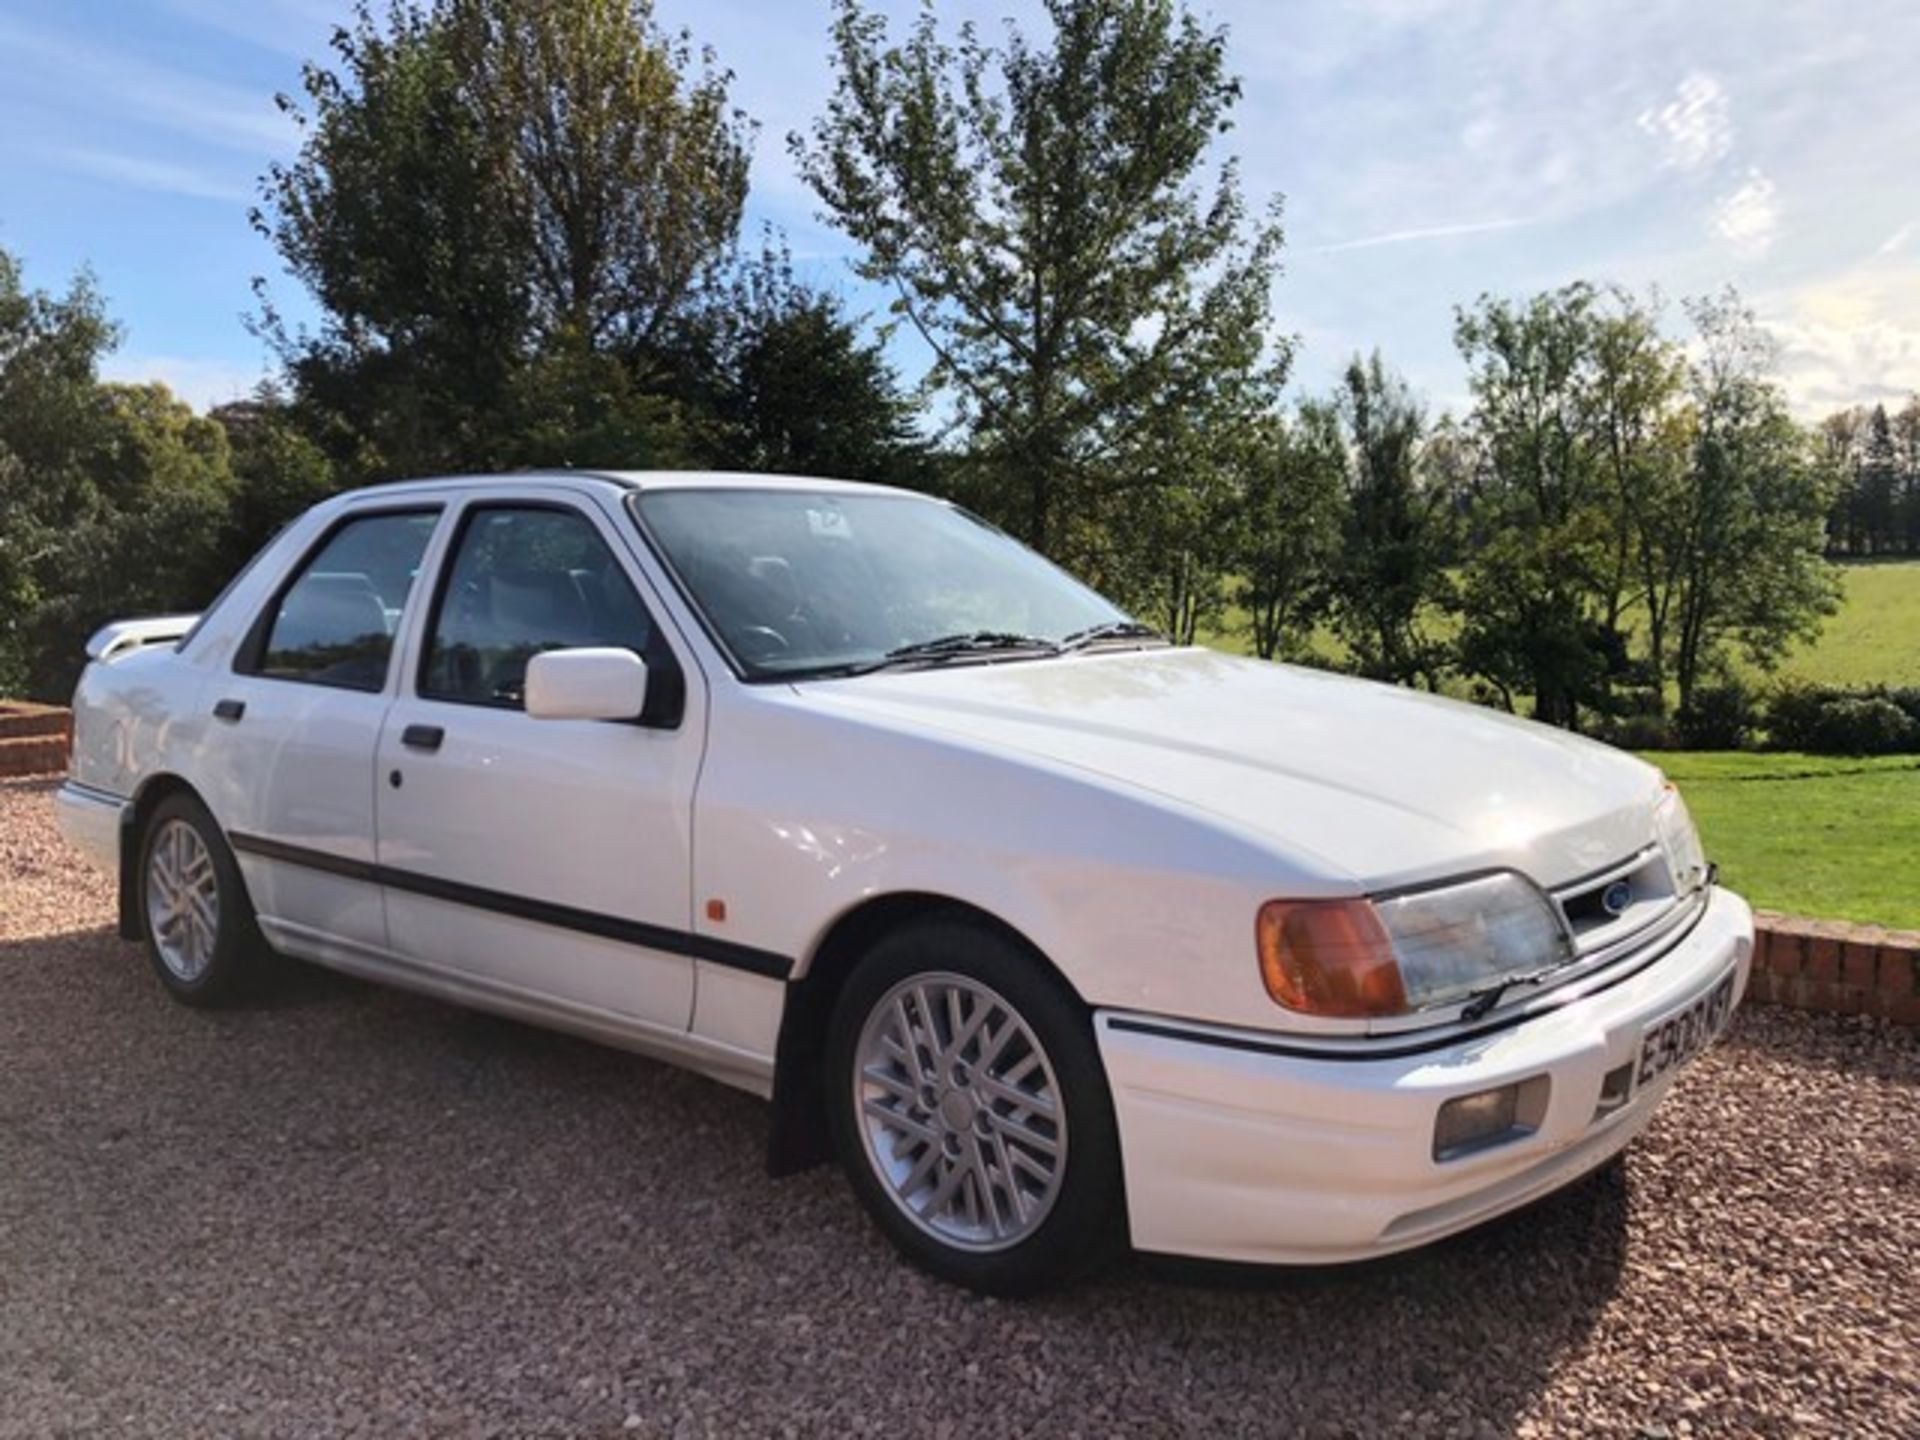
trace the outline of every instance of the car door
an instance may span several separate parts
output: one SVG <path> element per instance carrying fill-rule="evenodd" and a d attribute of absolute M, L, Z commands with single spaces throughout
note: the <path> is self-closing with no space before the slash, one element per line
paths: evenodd
<path fill-rule="evenodd" d="M 493 990 L 674 1030 L 689 1028 L 695 972 L 681 942 L 689 931 L 691 804 L 704 738 L 703 691 L 648 607 L 625 543 L 589 497 L 564 490 L 535 490 L 506 499 L 497 491 L 470 499 L 457 518 L 421 628 L 417 653 L 379 737 L 378 862 L 386 890 L 388 931 L 395 955 Z M 648 709 L 631 722 L 533 719 L 521 707 L 526 662 L 540 651 L 571 646 L 625 646 L 649 664 Z"/>
<path fill-rule="evenodd" d="M 295 949 L 340 942 L 380 949 L 387 943 L 382 897 L 374 876 L 374 767 L 381 726 L 393 694 L 396 642 L 443 507 L 429 504 L 350 510 L 329 524 L 265 604 L 236 652 L 232 668 L 203 693 L 214 718 L 200 785 L 239 859 L 253 903 L 270 938 Z"/>

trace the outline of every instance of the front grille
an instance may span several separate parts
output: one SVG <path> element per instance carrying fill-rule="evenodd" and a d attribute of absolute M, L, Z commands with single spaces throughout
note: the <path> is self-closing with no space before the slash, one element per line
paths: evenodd
<path fill-rule="evenodd" d="M 1689 897 L 1678 894 L 1663 850 L 1652 844 L 1612 865 L 1550 891 L 1575 942 L 1576 962 L 1568 974 L 1583 973 L 1640 951 L 1662 938 L 1690 913 Z"/>
<path fill-rule="evenodd" d="M 1586 955 L 1608 947 L 1655 923 L 1675 906 L 1677 898 L 1670 870 L 1659 847 L 1651 845 L 1612 865 L 1551 892 L 1574 938 L 1577 954 Z"/>

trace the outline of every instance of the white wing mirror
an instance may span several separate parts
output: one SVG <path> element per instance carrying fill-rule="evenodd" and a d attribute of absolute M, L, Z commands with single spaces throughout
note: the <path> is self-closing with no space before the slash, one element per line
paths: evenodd
<path fill-rule="evenodd" d="M 524 704 L 527 716 L 542 719 L 633 720 L 641 714 L 646 701 L 648 674 L 645 662 L 630 649 L 615 647 L 582 647 L 551 650 L 531 657 L 525 671 Z"/>

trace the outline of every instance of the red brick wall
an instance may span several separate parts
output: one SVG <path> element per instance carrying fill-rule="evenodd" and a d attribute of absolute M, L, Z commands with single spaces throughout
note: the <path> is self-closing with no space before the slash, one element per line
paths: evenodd
<path fill-rule="evenodd" d="M 1909 1025 L 1920 1025 L 1920 932 L 1889 931 L 1881 927 L 1802 919 L 1757 911 L 1757 939 L 1749 998 L 1757 1000 L 1837 1013 L 1875 1015 Z"/>
<path fill-rule="evenodd" d="M 71 716 L 64 708 L 39 705 L 24 702 L 0 701 L 0 778 L 54 773 L 65 770 L 69 748 Z"/>

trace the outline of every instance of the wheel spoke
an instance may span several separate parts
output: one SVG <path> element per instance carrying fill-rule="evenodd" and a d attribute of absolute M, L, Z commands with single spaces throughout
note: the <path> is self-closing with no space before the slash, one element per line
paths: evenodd
<path fill-rule="evenodd" d="M 975 1076 L 975 1085 L 990 1097 L 1002 1101 L 1020 1111 L 1047 1119 L 1052 1119 L 1056 1110 L 1052 1100 L 1043 1094 L 1007 1084 L 1000 1078 L 988 1073 L 980 1073 Z"/>
<path fill-rule="evenodd" d="M 1014 1143 L 1048 1156 L 1057 1156 L 1059 1148 L 1055 1140 L 1008 1116 L 995 1115 L 992 1123 L 995 1133 Z"/>
<path fill-rule="evenodd" d="M 924 1208 L 926 1214 L 936 1216 L 950 1203 L 968 1172 L 966 1167 L 942 1155 L 943 1172 Z"/>
<path fill-rule="evenodd" d="M 900 1133 L 929 1144 L 938 1145 L 941 1135 L 933 1126 L 915 1119 L 901 1110 L 888 1106 L 878 1099 L 868 1098 L 862 1106 L 864 1112 L 882 1121 L 884 1125 Z"/>
<path fill-rule="evenodd" d="M 917 1083 L 924 1085 L 930 1082 L 931 1076 L 921 1050 L 904 996 L 894 1000 L 895 1021 L 899 1030 L 899 1042 L 904 1049 L 904 1060 L 911 1069 Z"/>
<path fill-rule="evenodd" d="M 1010 1198 L 1010 1205 L 1014 1212 L 1013 1219 L 1016 1226 L 1025 1223 L 1029 1206 L 1029 1200 L 1014 1171 L 1014 1162 L 1004 1137 L 996 1128 L 990 1133 L 993 1152 L 1004 1187 Z"/>

